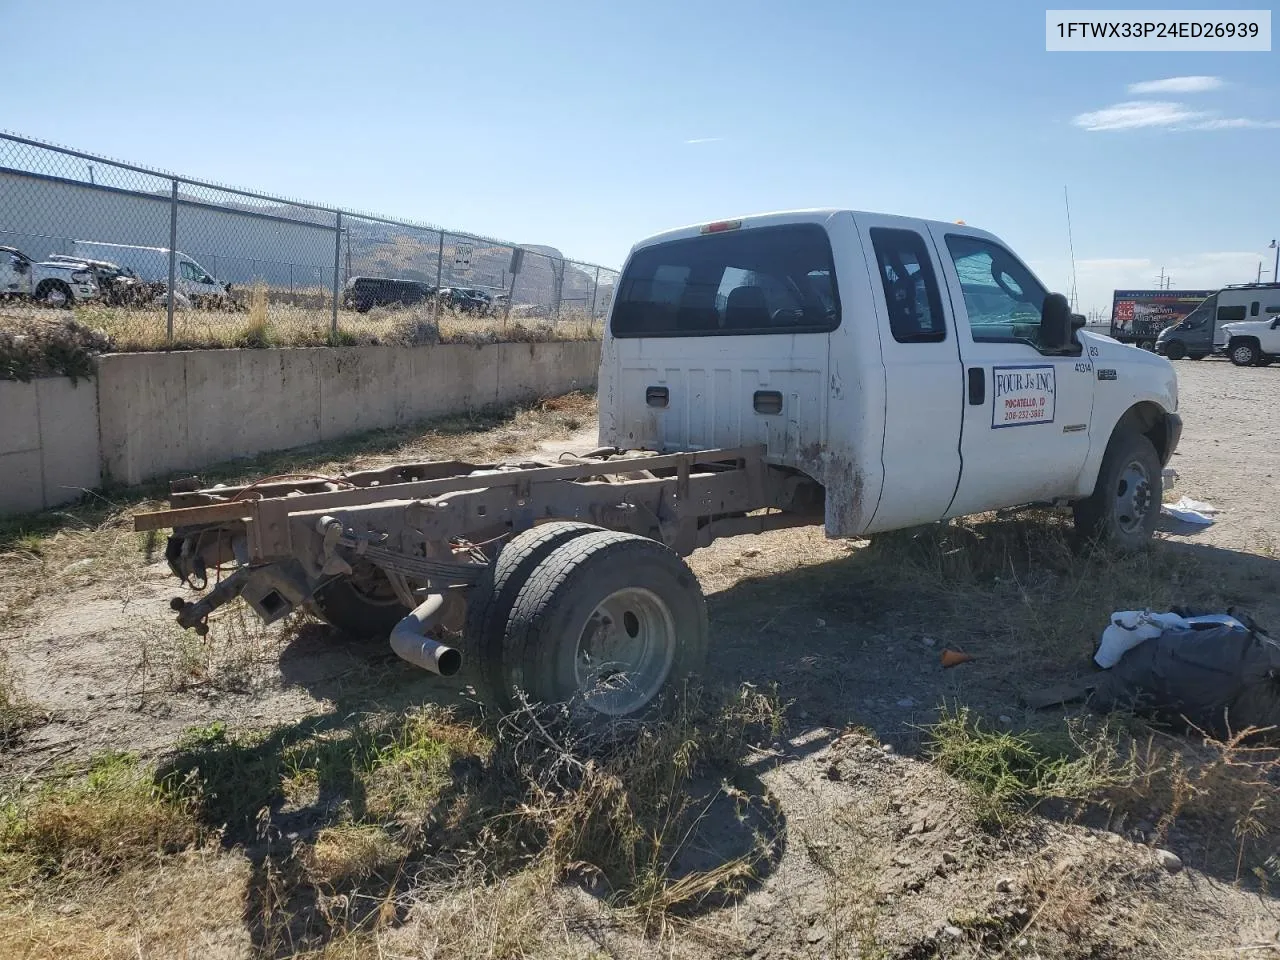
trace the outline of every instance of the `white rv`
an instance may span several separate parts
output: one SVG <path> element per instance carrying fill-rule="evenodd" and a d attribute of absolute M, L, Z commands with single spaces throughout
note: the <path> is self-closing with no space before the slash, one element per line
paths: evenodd
<path fill-rule="evenodd" d="M 74 255 L 115 263 L 123 268 L 131 269 L 140 279 L 150 282 L 168 282 L 170 252 L 168 248 L 138 246 L 78 240 L 72 242 Z M 176 251 L 175 289 L 197 307 L 203 304 L 221 304 L 228 299 L 230 286 L 217 280 L 197 262 L 182 252 Z"/>

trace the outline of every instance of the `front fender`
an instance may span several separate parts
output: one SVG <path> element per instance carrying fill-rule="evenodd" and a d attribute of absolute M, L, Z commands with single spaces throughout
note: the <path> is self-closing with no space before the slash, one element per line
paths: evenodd
<path fill-rule="evenodd" d="M 1178 413 L 1178 391 L 1176 374 L 1172 363 L 1163 357 L 1095 334 L 1081 333 L 1081 340 L 1092 360 L 1095 372 L 1095 393 L 1091 419 L 1089 452 L 1075 484 L 1077 494 L 1083 498 L 1093 493 L 1099 469 L 1112 435 L 1122 422 L 1131 422 L 1151 438 L 1164 464 L 1168 463 L 1181 437 L 1182 420 Z"/>

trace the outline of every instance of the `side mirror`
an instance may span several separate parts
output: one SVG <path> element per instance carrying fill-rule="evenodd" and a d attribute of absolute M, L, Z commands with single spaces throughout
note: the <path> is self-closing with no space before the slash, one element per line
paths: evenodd
<path fill-rule="evenodd" d="M 1079 328 L 1075 325 L 1076 316 L 1071 313 L 1068 299 L 1063 294 L 1054 293 L 1047 295 L 1043 303 L 1039 336 L 1039 344 L 1043 349 L 1051 351 L 1061 351 L 1069 348 L 1074 341 L 1074 331 Z"/>
<path fill-rule="evenodd" d="M 1270 329 L 1274 330 L 1280 327 L 1280 316 L 1276 316 L 1272 321 L 1270 325 Z"/>

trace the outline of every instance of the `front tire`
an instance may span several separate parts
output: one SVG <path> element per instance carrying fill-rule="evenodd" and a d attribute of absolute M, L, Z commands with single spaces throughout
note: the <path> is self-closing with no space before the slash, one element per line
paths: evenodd
<path fill-rule="evenodd" d="M 578 701 L 592 711 L 611 717 L 635 714 L 651 704 L 669 679 L 698 671 L 705 661 L 709 635 L 706 606 L 698 581 L 682 558 L 663 544 L 631 534 L 603 531 L 576 537 L 547 556 L 520 590 L 507 625 L 501 675 L 506 690 L 523 690 L 536 702 Z"/>
<path fill-rule="evenodd" d="M 1187 356 L 1187 352 L 1183 343 L 1179 341 L 1172 341 L 1166 344 L 1165 351 L 1165 355 L 1169 360 L 1174 361 L 1183 359 Z"/>
<path fill-rule="evenodd" d="M 1244 367 L 1255 365 L 1259 358 L 1260 352 L 1249 340 L 1240 340 L 1232 343 L 1229 349 L 1229 354 L 1232 364 Z"/>
<path fill-rule="evenodd" d="M 1143 549 L 1152 538 L 1158 520 L 1163 493 L 1161 463 L 1152 442 L 1134 427 L 1118 428 L 1112 437 L 1103 457 L 1093 495 L 1074 506 L 1076 531 L 1083 539 L 1114 547 L 1124 553 Z"/>
<path fill-rule="evenodd" d="M 65 283 L 55 280 L 48 280 L 41 283 L 35 294 L 35 299 L 47 306 L 55 308 L 70 308 L 74 302 L 74 298 L 70 289 Z"/>

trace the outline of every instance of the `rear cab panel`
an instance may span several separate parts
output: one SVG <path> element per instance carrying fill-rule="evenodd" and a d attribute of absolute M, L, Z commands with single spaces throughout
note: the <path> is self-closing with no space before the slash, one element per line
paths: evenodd
<path fill-rule="evenodd" d="M 884 381 L 876 323 L 853 321 L 874 316 L 862 245 L 849 212 L 820 210 L 758 216 L 670 231 L 636 245 L 626 263 L 604 340 L 600 381 L 601 443 L 629 448 L 675 451 L 765 443 L 770 463 L 795 469 L 819 481 L 826 490 L 826 526 L 829 536 L 848 536 L 861 532 L 870 521 L 880 494 L 884 411 Z"/>

